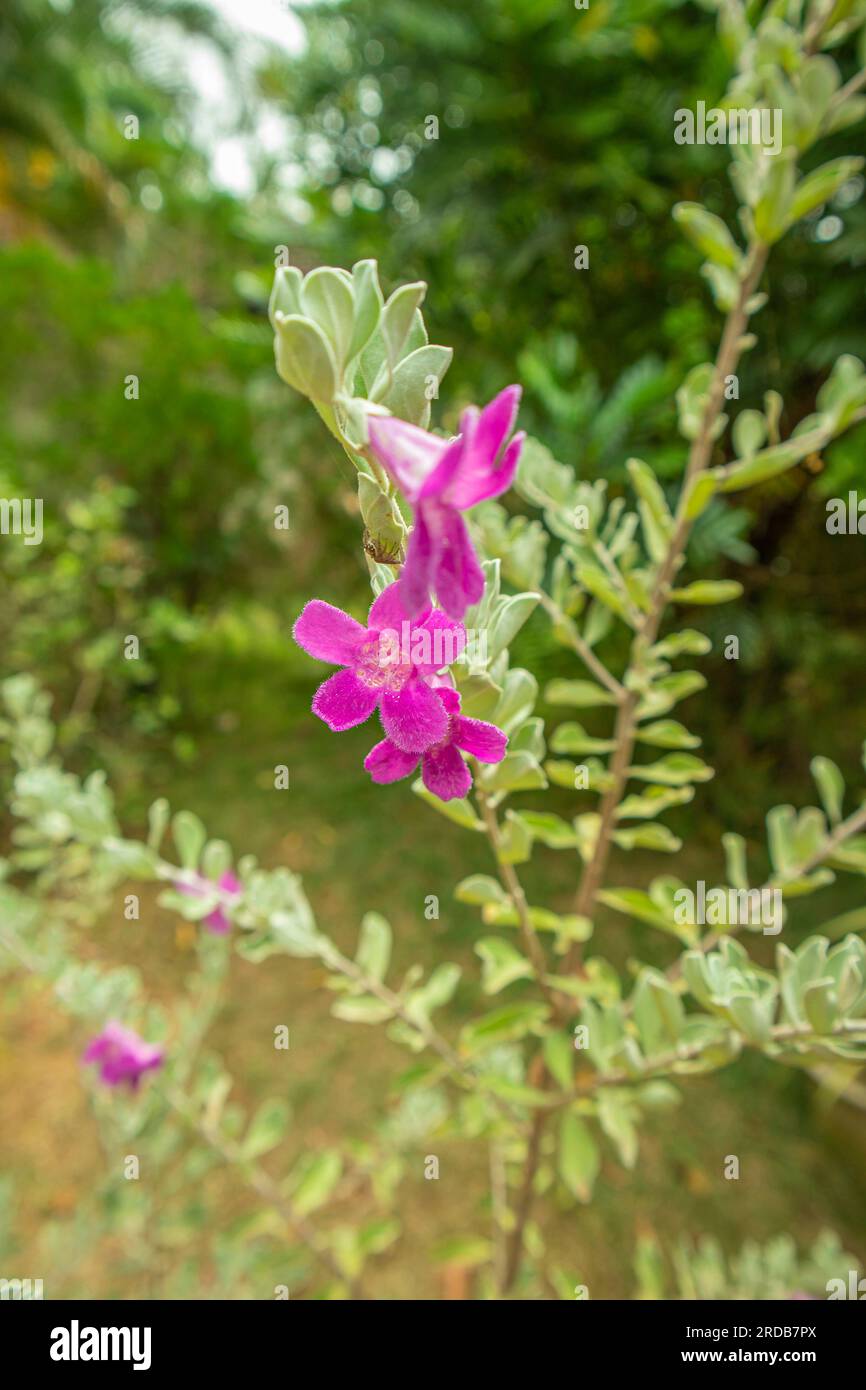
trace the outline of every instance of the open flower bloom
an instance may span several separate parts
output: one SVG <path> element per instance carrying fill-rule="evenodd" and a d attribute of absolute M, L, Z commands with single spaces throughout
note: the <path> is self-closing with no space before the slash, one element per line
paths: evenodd
<path fill-rule="evenodd" d="M 448 720 L 445 708 L 425 678 L 454 662 L 465 648 L 466 634 L 462 623 L 449 620 L 441 611 L 426 609 L 415 622 L 408 619 L 397 584 L 390 584 L 370 607 L 367 629 L 340 610 L 323 601 L 314 599 L 305 606 L 294 627 L 294 638 L 304 650 L 317 659 L 340 665 L 343 669 L 328 678 L 316 692 L 311 709 L 334 731 L 342 731 L 363 723 L 377 707 L 388 739 L 405 753 L 417 755 L 446 736 Z"/>
<path fill-rule="evenodd" d="M 369 444 L 376 458 L 389 472 L 414 508 L 414 523 L 400 584 L 403 601 L 410 618 L 426 607 L 433 591 L 441 607 L 453 618 L 462 618 L 468 606 L 481 600 L 484 577 L 460 512 L 500 495 L 512 485 L 525 436 L 522 432 L 511 438 L 522 389 L 515 384 L 502 391 L 481 411 L 471 406 L 461 414 L 461 433 L 450 442 L 397 418 L 369 416 Z"/>
<path fill-rule="evenodd" d="M 221 903 L 202 919 L 205 926 L 215 934 L 226 934 L 231 929 L 231 919 L 226 905 Z M 177 881 L 174 886 L 180 892 L 189 896 L 202 897 L 213 891 L 214 884 L 206 878 L 198 876 L 192 879 L 182 879 Z M 226 894 L 238 899 L 242 892 L 242 883 L 231 871 L 225 871 L 215 885 Z"/>
<path fill-rule="evenodd" d="M 99 1063 L 101 1080 L 111 1087 L 126 1084 L 136 1091 L 144 1074 L 161 1066 L 164 1060 L 164 1050 L 158 1046 L 149 1044 L 136 1033 L 112 1020 L 105 1026 L 100 1034 L 91 1041 L 82 1057 L 83 1063 Z"/>
<path fill-rule="evenodd" d="M 498 763 L 504 758 L 507 746 L 507 736 L 495 725 L 460 715 L 460 694 L 444 685 L 435 690 L 446 714 L 447 726 L 443 739 L 420 755 L 423 782 L 428 791 L 445 801 L 466 796 L 472 785 L 470 770 L 460 754 L 459 749 L 486 763 Z M 389 739 L 385 739 L 372 749 L 363 763 L 375 783 L 388 783 L 408 777 L 418 766 L 420 756 L 403 751 Z"/>

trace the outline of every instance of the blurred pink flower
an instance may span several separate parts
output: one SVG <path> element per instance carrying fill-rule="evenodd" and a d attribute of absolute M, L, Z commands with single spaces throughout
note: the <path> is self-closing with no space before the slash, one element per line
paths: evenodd
<path fill-rule="evenodd" d="M 124 1027 L 119 1022 L 111 1021 L 105 1025 L 101 1033 L 90 1042 L 82 1057 L 83 1063 L 99 1063 L 101 1080 L 111 1087 L 126 1084 L 133 1090 L 137 1090 L 144 1072 L 160 1068 L 164 1059 L 164 1052 L 161 1047 L 149 1044 L 133 1031 Z"/>
<path fill-rule="evenodd" d="M 221 903 L 201 920 L 210 931 L 219 934 L 227 933 L 232 926 L 228 908 Z M 174 885 L 177 891 L 190 896 L 203 897 L 213 890 L 214 884 L 206 878 L 198 876 L 196 878 L 180 879 Z M 215 884 L 224 892 L 234 897 L 241 897 L 242 883 L 231 871 L 225 871 Z"/>

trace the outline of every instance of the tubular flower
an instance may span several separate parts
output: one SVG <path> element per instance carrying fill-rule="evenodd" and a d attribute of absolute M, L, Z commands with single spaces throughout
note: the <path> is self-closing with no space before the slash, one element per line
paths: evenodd
<path fill-rule="evenodd" d="M 343 731 L 363 723 L 377 707 L 388 740 L 405 753 L 418 755 L 445 737 L 448 721 L 445 709 L 427 679 L 457 659 L 465 647 L 466 633 L 462 623 L 451 621 L 439 610 L 427 608 L 412 622 L 407 615 L 397 584 L 390 584 L 371 605 L 366 629 L 344 612 L 323 601 L 314 599 L 305 606 L 292 631 L 296 642 L 311 656 L 343 667 L 321 685 L 313 698 L 312 711 L 334 731 Z"/>
<path fill-rule="evenodd" d="M 484 577 L 461 513 L 481 502 L 499 496 L 512 485 L 525 436 L 522 432 L 512 436 L 522 389 L 515 384 L 506 388 L 480 411 L 474 405 L 462 413 L 460 434 L 450 442 L 397 418 L 370 416 L 368 426 L 370 447 L 377 460 L 387 469 L 415 510 L 406 561 L 399 583 L 407 614 L 414 618 L 429 604 L 431 591 L 448 616 L 461 620 L 468 606 L 481 600 Z"/>
<path fill-rule="evenodd" d="M 205 926 L 214 934 L 225 934 L 231 929 L 231 920 L 227 907 L 221 903 L 202 919 Z M 213 891 L 214 885 L 210 880 L 197 877 L 195 880 L 181 879 L 175 885 L 176 890 L 189 896 L 202 897 Z M 242 891 L 242 883 L 231 871 L 225 871 L 215 885 L 226 894 L 240 898 Z"/>
<path fill-rule="evenodd" d="M 507 746 L 507 736 L 495 725 L 460 715 L 460 694 L 455 690 L 442 686 L 435 690 L 446 715 L 447 727 L 442 739 L 419 755 L 405 752 L 387 738 L 372 749 L 363 763 L 375 783 L 389 783 L 409 776 L 421 761 L 422 779 L 428 791 L 444 801 L 466 796 L 472 785 L 470 770 L 460 754 L 461 750 L 486 763 L 498 763 L 504 758 Z"/>
<path fill-rule="evenodd" d="M 101 1081 L 110 1086 L 127 1085 L 133 1090 L 137 1090 L 144 1074 L 161 1066 L 164 1060 L 164 1050 L 158 1046 L 149 1044 L 136 1033 L 114 1020 L 105 1025 L 101 1033 L 92 1039 L 82 1057 L 83 1063 L 99 1063 Z"/>

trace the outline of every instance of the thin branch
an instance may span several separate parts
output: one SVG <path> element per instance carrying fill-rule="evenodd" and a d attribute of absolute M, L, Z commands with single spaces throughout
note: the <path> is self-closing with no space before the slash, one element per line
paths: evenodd
<path fill-rule="evenodd" d="M 437 1053 L 450 1070 L 473 1091 L 482 1091 L 510 1123 L 522 1123 L 522 1117 L 509 1103 L 483 1084 L 483 1079 L 469 1061 L 464 1061 L 445 1038 L 426 1020 L 413 1015 L 399 996 L 382 983 L 366 973 L 329 943 L 321 956 L 323 963 L 348 977 L 391 1009 L 395 1017 L 417 1032 L 427 1046 Z"/>
<path fill-rule="evenodd" d="M 298 1212 L 284 1195 L 279 1185 L 260 1167 L 245 1160 L 240 1147 L 197 1118 L 180 1092 L 162 1089 L 160 1093 L 166 1102 L 201 1139 L 228 1164 L 241 1174 L 249 1187 L 269 1206 L 276 1210 L 297 1237 L 340 1283 L 347 1286 L 354 1299 L 366 1302 L 367 1297 L 358 1279 L 345 1273 L 337 1261 L 324 1235 L 308 1217 Z"/>
<path fill-rule="evenodd" d="M 643 650 L 656 639 L 675 574 L 680 567 L 692 524 L 686 513 L 686 502 L 692 481 L 707 467 L 711 456 L 715 425 L 724 396 L 725 381 L 734 371 L 740 356 L 742 338 L 749 319 L 748 305 L 757 287 L 766 262 L 768 248 L 759 242 L 751 250 L 746 260 L 737 298 L 726 319 L 717 356 L 710 388 L 698 432 L 691 445 L 679 500 L 673 534 L 656 575 L 648 610 L 632 643 L 629 666 L 633 666 Z M 599 828 L 594 850 L 582 876 L 575 909 L 579 915 L 590 916 L 607 867 L 618 811 L 627 783 L 637 732 L 636 710 L 640 699 L 639 692 L 628 690 L 619 705 L 614 732 L 615 748 L 609 768 L 613 781 L 601 800 Z M 566 971 L 574 968 L 578 952 L 573 948 L 566 962 Z"/>
<path fill-rule="evenodd" d="M 502 837 L 496 813 L 483 789 L 476 784 L 476 797 L 497 865 L 498 872 L 503 885 L 514 904 L 520 926 L 523 942 L 542 993 L 557 1017 L 562 1017 L 561 1006 L 546 982 L 546 976 L 549 972 L 544 952 L 532 921 L 526 896 L 514 865 L 502 859 Z"/>
<path fill-rule="evenodd" d="M 598 681 L 607 688 L 617 701 L 621 700 L 625 693 L 624 688 L 620 683 L 604 665 L 577 629 L 576 625 L 571 620 L 559 607 L 551 596 L 540 590 L 535 594 L 554 623 L 559 623 L 566 633 L 569 643 Z"/>

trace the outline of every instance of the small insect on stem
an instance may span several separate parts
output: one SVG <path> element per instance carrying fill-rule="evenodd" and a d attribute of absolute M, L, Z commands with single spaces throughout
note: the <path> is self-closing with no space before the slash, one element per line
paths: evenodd
<path fill-rule="evenodd" d="M 405 560 L 405 555 L 403 549 L 399 544 L 394 547 L 384 547 L 376 541 L 365 527 L 362 542 L 365 553 L 378 563 L 394 566 L 401 566 Z"/>

